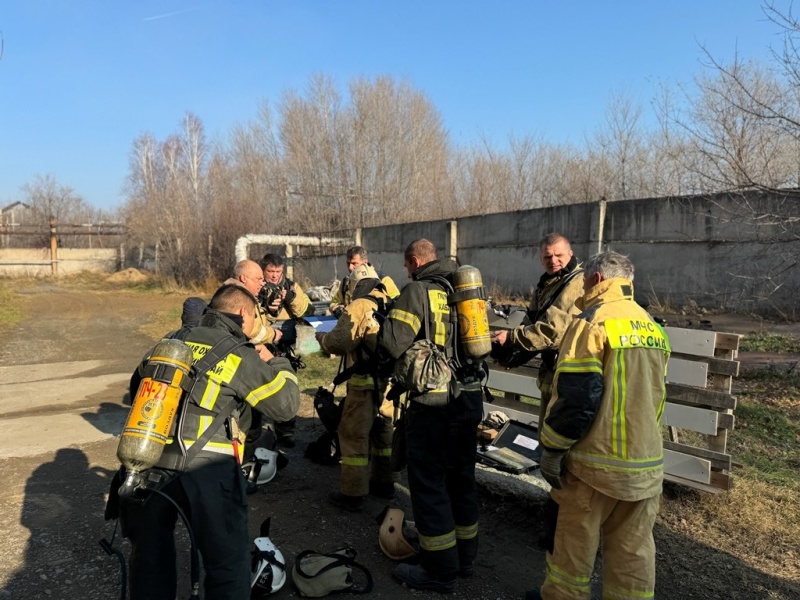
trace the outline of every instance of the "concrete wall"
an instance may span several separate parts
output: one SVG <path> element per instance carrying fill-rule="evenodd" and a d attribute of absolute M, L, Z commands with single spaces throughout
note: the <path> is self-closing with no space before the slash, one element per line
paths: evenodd
<path fill-rule="evenodd" d="M 80 249 L 58 248 L 57 271 L 59 275 L 70 274 L 87 271 L 114 272 L 118 266 L 118 253 L 116 249 Z M 19 249 L 5 248 L 0 250 L 0 276 L 48 277 L 52 275 L 52 269 L 49 249 Z"/>
<path fill-rule="evenodd" d="M 630 256 L 636 266 L 636 296 L 641 302 L 658 302 L 676 309 L 692 301 L 703 307 L 746 311 L 800 318 L 795 306 L 800 289 L 800 225 L 774 215 L 797 215 L 800 196 L 773 196 L 757 193 L 747 195 L 645 199 L 605 203 L 590 203 L 462 218 L 457 220 L 457 254 L 461 263 L 480 267 L 486 285 L 510 293 L 527 293 L 542 273 L 536 243 L 546 234 L 557 230 L 571 238 L 576 255 L 583 259 L 601 250 L 615 250 Z M 371 262 L 402 286 L 408 280 L 403 266 L 403 251 L 409 242 L 424 236 L 434 242 L 445 256 L 449 244 L 450 222 L 442 220 L 399 224 L 362 230 L 362 244 L 369 252 Z M 343 254 L 297 261 L 298 279 L 304 277 L 319 285 L 326 284 L 347 272 Z"/>

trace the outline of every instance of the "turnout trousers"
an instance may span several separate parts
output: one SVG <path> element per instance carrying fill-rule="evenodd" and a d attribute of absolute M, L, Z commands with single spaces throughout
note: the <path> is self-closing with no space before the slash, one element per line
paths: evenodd
<path fill-rule="evenodd" d="M 553 500 L 552 496 L 548 495 L 542 515 L 542 533 L 539 545 L 549 552 L 552 552 L 559 507 L 557 503 Z M 537 385 L 540 391 L 540 403 L 538 417 L 539 429 L 544 422 L 547 409 L 552 398 L 552 384 L 554 377 L 554 370 L 542 365 L 539 370 L 537 381 Z"/>
<path fill-rule="evenodd" d="M 654 597 L 655 577 L 655 546 L 652 532 L 660 502 L 660 495 L 637 501 L 621 501 L 602 494 L 568 472 L 563 478 L 565 486 L 560 490 L 553 490 L 552 495 L 559 505 L 558 519 L 553 554 L 548 553 L 545 581 L 540 590 L 543 600 L 566 600 L 587 599 L 591 598 L 591 577 L 601 536 L 603 541 L 603 598 L 615 600 L 640 600 Z"/>
<path fill-rule="evenodd" d="M 390 463 L 391 454 L 392 422 L 391 416 L 379 411 L 379 403 L 383 401 L 383 388 L 379 389 L 377 402 L 374 389 L 354 389 L 349 385 L 338 430 L 341 455 L 341 493 L 350 496 L 364 496 L 368 494 L 370 481 L 385 484 L 392 484 L 394 478 Z"/>
<path fill-rule="evenodd" d="M 475 477 L 475 461 L 477 442 L 477 427 L 482 417 L 482 395 L 479 389 L 463 391 L 443 407 L 429 406 L 410 400 L 406 414 L 407 469 L 413 515 L 420 539 L 420 564 L 433 575 L 446 578 L 456 575 L 460 567 L 471 565 L 477 555 L 478 543 L 478 498 Z"/>
<path fill-rule="evenodd" d="M 250 544 L 247 519 L 247 505 L 244 476 L 232 457 L 209 460 L 200 455 L 194 459 L 191 469 L 170 482 L 161 491 L 179 505 L 189 521 L 202 561 L 204 572 L 204 599 L 209 600 L 241 600 L 250 597 Z M 120 505 L 120 519 L 123 535 L 130 540 L 131 548 L 129 563 L 130 600 L 175 600 L 177 593 L 176 550 L 174 531 L 178 515 L 175 506 L 159 494 L 152 493 L 143 506 L 122 501 Z M 191 548 L 187 545 L 187 556 Z"/>

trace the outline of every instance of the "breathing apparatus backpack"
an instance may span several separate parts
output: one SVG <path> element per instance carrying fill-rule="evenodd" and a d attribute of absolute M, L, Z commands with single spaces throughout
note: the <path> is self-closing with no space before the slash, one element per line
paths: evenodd
<path fill-rule="evenodd" d="M 440 389 L 452 381 L 465 382 L 483 378 L 485 371 L 482 363 L 491 350 L 491 344 L 486 307 L 486 292 L 478 269 L 467 264 L 458 268 L 452 275 L 452 282 L 442 275 L 433 275 L 419 280 L 433 283 L 445 292 L 450 311 L 448 324 L 449 332 L 444 350 L 430 339 L 429 324 L 429 305 L 425 302 L 423 315 L 424 337 L 415 342 L 395 363 L 393 375 L 396 382 L 408 391 L 421 395 L 434 390 Z M 415 401 L 438 405 L 447 403 L 446 399 L 415 397 Z"/>
<path fill-rule="evenodd" d="M 230 335 L 216 343 L 194 366 L 191 348 L 181 339 L 165 338 L 157 344 L 141 369 L 141 379 L 117 448 L 117 456 L 126 471 L 125 479 L 118 491 L 120 499 L 131 499 L 137 491 L 164 484 L 167 477 L 161 470 L 182 472 L 237 408 L 234 401 L 223 407 L 200 437 L 187 449 L 182 438 L 182 428 L 193 388 L 207 371 L 245 342 Z M 171 438 L 181 452 L 164 454 L 164 449 Z M 153 467 L 158 467 L 158 471 L 147 473 Z"/>
<path fill-rule="evenodd" d="M 136 393 L 132 395 L 132 405 L 118 445 L 117 454 L 122 466 L 112 480 L 104 516 L 107 521 L 119 519 L 120 500 L 142 504 L 153 494 L 159 495 L 172 504 L 185 525 L 191 539 L 191 600 L 199 600 L 200 574 L 200 560 L 190 521 L 175 501 L 160 489 L 181 473 L 234 412 L 237 403 L 232 401 L 222 408 L 200 437 L 187 450 L 182 438 L 182 428 L 193 388 L 217 363 L 246 342 L 229 335 L 221 339 L 193 366 L 193 351 L 184 341 L 190 329 L 182 328 L 171 337 L 163 339 L 156 345 L 139 372 L 141 377 Z M 118 522 L 110 540 L 100 539 L 100 544 L 109 555 L 114 555 L 120 560 L 122 595 L 124 599 L 126 574 L 125 562 L 121 551 L 113 546 Z M 180 454 L 165 454 L 164 449 L 170 437 L 180 449 Z M 235 436 L 235 420 L 231 420 L 231 435 Z M 136 381 L 136 373 L 130 382 Z"/>

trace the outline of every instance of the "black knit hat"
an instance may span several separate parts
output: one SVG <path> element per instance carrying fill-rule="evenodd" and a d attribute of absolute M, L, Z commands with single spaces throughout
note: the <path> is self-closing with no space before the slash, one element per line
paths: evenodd
<path fill-rule="evenodd" d="M 207 306 L 207 303 L 202 299 L 198 297 L 189 297 L 184 301 L 181 319 L 182 326 L 194 327 L 198 325 L 201 317 Z"/>

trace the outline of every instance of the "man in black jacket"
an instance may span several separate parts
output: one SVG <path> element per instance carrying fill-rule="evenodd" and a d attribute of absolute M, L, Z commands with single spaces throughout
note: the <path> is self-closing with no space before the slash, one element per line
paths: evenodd
<path fill-rule="evenodd" d="M 190 447 L 213 422 L 216 415 L 232 402 L 237 403 L 233 413 L 182 472 L 153 469 L 174 476 L 160 491 L 176 504 L 159 494 L 145 492 L 144 503 L 121 502 L 120 514 L 123 533 L 131 542 L 130 567 L 130 596 L 132 600 L 173 600 L 176 596 L 177 579 L 174 529 L 178 515 L 177 504 L 189 520 L 205 571 L 205 598 L 210 600 L 241 599 L 250 597 L 250 563 L 245 480 L 240 467 L 243 441 L 236 431 L 247 431 L 253 409 L 275 420 L 287 421 L 297 413 L 300 399 L 296 377 L 287 359 L 273 358 L 264 363 L 246 337 L 254 326 L 256 310 L 255 298 L 242 287 L 224 284 L 214 295 L 198 326 L 191 329 L 184 336 L 196 362 L 221 340 L 230 336 L 241 341 L 240 345 L 204 373 L 198 374 L 199 379 L 188 399 L 182 438 L 185 446 Z M 177 440 L 169 440 L 162 461 L 180 449 Z M 138 385 L 136 373 L 132 383 Z"/>
<path fill-rule="evenodd" d="M 420 394 L 408 393 L 409 403 L 406 414 L 407 467 L 411 501 L 421 547 L 419 565 L 400 564 L 392 573 L 411 588 L 449 593 L 454 591 L 457 577 L 472 575 L 478 544 L 478 509 L 475 464 L 478 425 L 482 417 L 482 398 L 479 380 L 467 383 L 456 373 L 457 382 Z M 427 338 L 443 349 L 454 346 L 454 328 L 450 326 L 450 307 L 446 301 L 456 266 L 451 260 L 439 260 L 434 244 L 424 238 L 411 243 L 405 251 L 404 264 L 411 279 L 395 302 L 381 331 L 378 345 L 395 360 L 401 357 L 415 341 Z"/>

